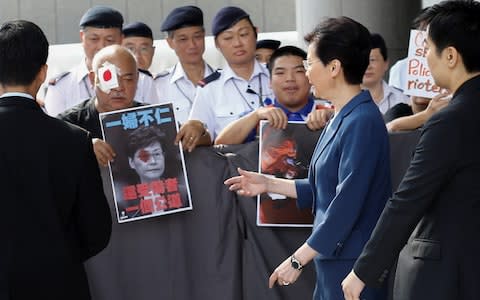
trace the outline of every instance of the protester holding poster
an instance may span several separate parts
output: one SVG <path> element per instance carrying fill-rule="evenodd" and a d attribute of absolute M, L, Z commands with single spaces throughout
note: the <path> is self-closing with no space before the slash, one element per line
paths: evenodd
<path fill-rule="evenodd" d="M 424 96 L 412 95 L 410 98 L 410 105 L 403 103 L 398 104 L 390 108 L 384 115 L 384 119 L 389 132 L 410 130 L 414 130 L 422 126 L 430 117 L 448 104 L 449 95 L 448 91 L 443 91 L 434 95 L 432 99 L 430 95 Z M 418 59 L 416 54 L 425 53 L 424 45 L 421 39 L 426 29 L 427 25 L 426 21 L 429 17 L 428 8 L 424 8 L 412 23 L 411 37 L 414 36 L 414 32 L 420 32 L 416 39 L 410 38 L 409 52 L 409 56 L 399 61 L 391 68 L 389 84 L 394 86 L 404 91 L 407 87 L 407 72 L 414 72 L 408 67 L 418 64 Z M 422 68 L 429 68 L 425 64 Z M 406 94 L 412 94 L 412 92 L 406 92 Z M 412 60 L 417 62 L 412 64 Z"/>
<path fill-rule="evenodd" d="M 268 66 L 270 77 L 270 84 L 275 97 L 273 100 L 269 98 L 265 100 L 266 105 L 256 109 L 237 120 L 230 123 L 219 133 L 214 144 L 238 144 L 250 142 L 254 140 L 258 134 L 257 130 L 260 120 L 268 120 L 273 128 L 282 128 L 286 127 L 288 121 L 306 121 L 308 127 L 312 130 L 318 130 L 324 127 L 331 115 L 330 111 L 320 109 L 316 109 L 315 101 L 310 94 L 311 86 L 305 74 L 305 69 L 303 63 L 307 56 L 306 51 L 294 46 L 285 46 L 276 50 L 271 57 Z"/>
<path fill-rule="evenodd" d="M 423 110 L 415 114 L 411 115 L 403 116 L 392 120 L 386 123 L 387 129 L 390 132 L 403 131 L 414 130 L 423 126 L 428 120 L 431 116 L 442 109 L 448 105 L 451 95 L 447 93 L 441 93 L 432 98 L 431 100 L 429 99 L 427 107 Z M 420 98 L 418 97 L 411 97 L 414 98 Z"/>
<path fill-rule="evenodd" d="M 95 95 L 90 99 L 86 100 L 61 114 L 57 117 L 59 118 L 86 129 L 92 133 L 94 149 L 97 160 L 100 165 L 105 166 L 115 157 L 115 150 L 101 139 L 102 135 L 99 117 L 99 112 L 106 112 L 142 105 L 133 100 L 136 92 L 138 76 L 138 71 L 135 59 L 131 52 L 122 46 L 112 45 L 104 48 L 95 55 L 92 66 L 94 70 L 89 73 L 90 80 L 95 83 Z"/>

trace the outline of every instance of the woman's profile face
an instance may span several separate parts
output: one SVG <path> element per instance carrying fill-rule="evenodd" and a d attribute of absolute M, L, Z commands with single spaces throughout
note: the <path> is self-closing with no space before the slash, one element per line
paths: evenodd
<path fill-rule="evenodd" d="M 130 167 L 136 171 L 142 183 L 149 182 L 160 179 L 165 171 L 165 163 L 164 152 L 160 142 L 155 142 L 145 147 L 138 149 L 134 154 L 133 158 L 129 158 Z"/>
<path fill-rule="evenodd" d="M 322 62 L 316 55 L 316 43 L 311 43 L 308 47 L 306 65 L 306 76 L 308 77 L 309 81 L 313 88 L 313 93 L 316 98 L 327 99 L 325 95 L 327 95 L 329 78 L 326 66 Z"/>

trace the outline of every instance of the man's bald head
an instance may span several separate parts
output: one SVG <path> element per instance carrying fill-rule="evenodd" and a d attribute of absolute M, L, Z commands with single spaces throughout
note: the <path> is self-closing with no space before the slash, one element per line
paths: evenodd
<path fill-rule="evenodd" d="M 124 65 L 125 64 L 133 64 L 135 69 L 137 69 L 136 60 L 134 56 L 131 51 L 126 48 L 119 45 L 111 45 L 102 49 L 98 52 L 95 55 L 92 62 L 92 70 L 97 74 L 98 69 L 104 62 L 108 61 L 113 64 L 112 60 L 122 61 Z"/>
<path fill-rule="evenodd" d="M 119 45 L 112 45 L 104 48 L 95 54 L 92 64 L 92 71 L 93 69 L 95 91 L 97 98 L 96 107 L 99 112 L 104 112 L 128 108 L 132 106 L 137 86 L 138 78 L 138 71 L 135 58 L 129 50 Z M 114 65 L 117 75 L 118 83 L 118 87 L 113 88 L 109 91 L 102 90 L 100 87 L 100 78 L 99 69 L 108 65 Z"/>

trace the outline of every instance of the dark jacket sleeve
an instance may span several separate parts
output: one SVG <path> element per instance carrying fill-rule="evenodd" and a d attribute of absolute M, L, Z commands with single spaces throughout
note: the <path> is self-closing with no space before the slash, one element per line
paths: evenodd
<path fill-rule="evenodd" d="M 93 147 L 90 134 L 86 134 L 85 141 L 86 144 L 83 152 L 83 156 L 78 158 L 84 160 L 80 177 L 76 202 L 74 209 L 74 217 L 79 237 L 79 242 L 82 260 L 85 260 L 95 255 L 105 248 L 109 241 L 111 233 L 112 221 L 108 204 L 103 189 L 99 168 L 93 151 Z"/>
<path fill-rule="evenodd" d="M 354 272 L 366 285 L 377 286 L 383 282 L 390 268 L 393 264 L 418 223 L 429 208 L 437 199 L 442 188 L 454 174 L 455 161 L 461 156 L 458 152 L 460 135 L 456 134 L 453 122 L 446 117 L 449 112 L 445 110 L 436 115 L 426 124 L 421 136 L 411 163 L 397 191 L 387 203 L 369 241 L 367 243 L 362 253 L 354 266 Z"/>

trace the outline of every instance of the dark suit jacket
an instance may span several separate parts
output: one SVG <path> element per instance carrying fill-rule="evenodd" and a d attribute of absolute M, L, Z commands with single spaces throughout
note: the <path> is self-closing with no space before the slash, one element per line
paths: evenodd
<path fill-rule="evenodd" d="M 1 299 L 17 300 L 30 299 L 90 299 L 87 281 L 83 265 L 84 261 L 101 251 L 108 243 L 111 231 L 111 219 L 90 137 L 86 131 L 57 119 L 47 116 L 33 100 L 21 97 L 0 98 L 0 188 L 1 226 L 0 293 Z"/>
<path fill-rule="evenodd" d="M 387 204 L 370 240 L 355 265 L 354 271 L 368 286 L 383 282 L 389 269 L 398 257 L 398 261 L 394 289 L 394 299 L 437 299 L 478 299 L 476 288 L 480 279 L 480 261 L 478 257 L 480 250 L 480 117 L 480 75 L 464 83 L 455 93 L 448 107 L 434 115 L 425 125 L 410 166 L 397 191 Z"/>

